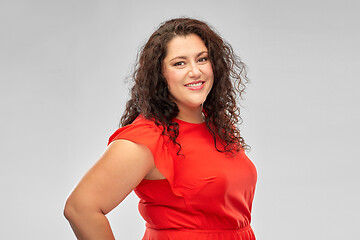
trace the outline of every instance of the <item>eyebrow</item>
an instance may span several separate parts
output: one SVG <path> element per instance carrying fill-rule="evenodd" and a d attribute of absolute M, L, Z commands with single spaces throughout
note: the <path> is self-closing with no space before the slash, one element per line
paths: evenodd
<path fill-rule="evenodd" d="M 178 56 L 174 58 L 173 58 L 170 60 L 168 61 L 170 62 L 174 60 L 179 58 L 180 59 L 185 59 L 188 57 L 182 56 Z M 195 56 L 198 57 L 202 55 L 202 54 L 207 53 L 208 55 L 208 51 L 203 51 L 199 53 Z"/>

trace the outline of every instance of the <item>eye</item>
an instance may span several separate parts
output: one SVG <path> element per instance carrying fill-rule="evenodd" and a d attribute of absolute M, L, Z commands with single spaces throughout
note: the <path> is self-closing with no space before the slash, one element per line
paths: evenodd
<path fill-rule="evenodd" d="M 186 63 L 182 61 L 178 62 L 177 62 L 172 65 L 176 66 L 182 66 Z"/>
<path fill-rule="evenodd" d="M 199 59 L 198 62 L 206 62 L 208 59 L 208 57 L 203 57 Z"/>

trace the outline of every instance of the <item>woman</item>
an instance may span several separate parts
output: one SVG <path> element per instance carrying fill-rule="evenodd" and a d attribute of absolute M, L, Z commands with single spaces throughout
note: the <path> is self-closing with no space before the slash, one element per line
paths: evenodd
<path fill-rule="evenodd" d="M 122 128 L 118 129 L 110 138 L 108 147 L 104 154 L 82 179 L 68 198 L 64 212 L 78 239 L 114 239 L 110 226 L 105 215 L 114 208 L 133 190 L 140 197 L 139 210 L 146 222 L 146 231 L 143 239 L 149 240 L 176 239 L 255 239 L 250 223 L 252 203 L 256 181 L 256 169 L 243 152 L 247 147 L 236 126 L 239 119 L 239 110 L 236 104 L 236 92 L 241 96 L 246 78 L 244 64 L 234 55 L 231 47 L 205 23 L 194 19 L 180 18 L 166 21 L 154 32 L 141 51 L 138 63 L 133 76 L 135 83 L 131 91 L 132 95 L 126 106 L 126 110 L 121 120 Z"/>

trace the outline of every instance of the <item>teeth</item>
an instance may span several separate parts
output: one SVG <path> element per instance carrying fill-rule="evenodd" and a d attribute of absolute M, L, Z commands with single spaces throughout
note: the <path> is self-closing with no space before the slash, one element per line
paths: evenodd
<path fill-rule="evenodd" d="M 203 84 L 202 82 L 198 82 L 200 83 L 189 84 L 185 85 L 189 87 L 199 86 Z"/>

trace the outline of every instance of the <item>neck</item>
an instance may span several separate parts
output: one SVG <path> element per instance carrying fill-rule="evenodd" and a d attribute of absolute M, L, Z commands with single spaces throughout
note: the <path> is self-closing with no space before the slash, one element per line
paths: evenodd
<path fill-rule="evenodd" d="M 193 109 L 179 108 L 179 113 L 176 118 L 186 122 L 193 123 L 203 123 L 205 120 L 205 118 L 202 111 L 202 106 L 198 107 L 200 108 Z"/>

